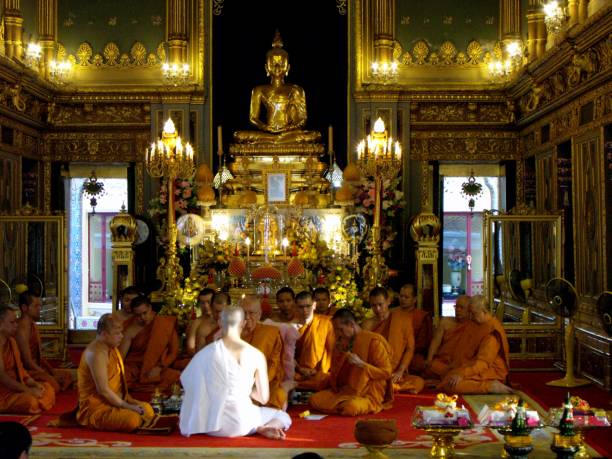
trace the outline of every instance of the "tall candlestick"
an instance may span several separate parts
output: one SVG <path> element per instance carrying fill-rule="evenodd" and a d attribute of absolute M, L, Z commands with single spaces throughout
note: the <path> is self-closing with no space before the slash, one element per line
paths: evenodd
<path fill-rule="evenodd" d="M 218 150 L 218 154 L 220 157 L 223 153 L 222 138 L 222 126 L 220 125 L 218 125 L 217 130 Z"/>
<path fill-rule="evenodd" d="M 333 146 L 333 127 L 331 124 L 328 129 L 328 152 L 330 152 L 330 153 L 334 151 Z"/>

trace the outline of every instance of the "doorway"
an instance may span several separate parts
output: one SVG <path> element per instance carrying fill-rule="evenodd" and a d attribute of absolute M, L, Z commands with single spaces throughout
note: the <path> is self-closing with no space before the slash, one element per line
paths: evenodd
<path fill-rule="evenodd" d="M 128 189 L 127 168 L 111 168 L 102 174 L 100 169 L 96 169 L 98 180 L 104 184 L 104 193 L 97 197 L 97 204 L 94 211 L 88 196 L 83 194 L 83 184 L 91 172 L 92 166 L 87 166 L 89 172 L 84 174 L 80 167 L 75 171 L 71 170 L 71 177 L 67 179 L 66 200 L 68 235 L 68 281 L 69 327 L 74 330 L 89 330 L 97 328 L 97 319 L 103 314 L 112 311 L 112 252 L 109 222 L 121 209 L 122 205 L 128 205 Z"/>
<path fill-rule="evenodd" d="M 454 316 L 454 305 L 457 297 L 464 294 L 470 296 L 483 294 L 484 276 L 483 243 L 482 236 L 484 210 L 503 209 L 505 205 L 505 181 L 500 167 L 481 167 L 469 165 L 459 166 L 454 164 L 452 168 L 441 167 L 441 183 L 443 188 L 442 205 L 442 249 L 441 253 L 442 265 L 441 273 L 442 299 L 442 316 Z M 473 170 L 476 182 L 482 184 L 482 192 L 475 200 L 474 206 L 471 210 L 468 204 L 469 199 L 462 194 L 462 184 L 467 181 L 470 170 Z M 458 176 L 462 172 L 466 175 Z"/>

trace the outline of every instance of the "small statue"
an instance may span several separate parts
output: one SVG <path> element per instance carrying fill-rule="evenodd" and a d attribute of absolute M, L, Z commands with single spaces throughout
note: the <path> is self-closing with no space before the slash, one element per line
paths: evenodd
<path fill-rule="evenodd" d="M 282 48 L 283 44 L 280 34 L 277 30 L 271 48 L 267 54 L 265 67 L 267 75 L 272 79 L 270 84 L 255 87 L 252 92 L 250 107 L 250 122 L 261 131 L 236 131 L 234 137 L 236 142 L 249 144 L 262 143 L 282 144 L 293 143 L 309 143 L 318 142 L 321 137 L 320 132 L 303 130 L 307 119 L 305 92 L 300 86 L 292 84 L 285 84 L 284 79 L 287 75 L 289 70 L 288 53 Z M 260 118 L 262 104 L 266 112 L 267 117 L 265 121 Z"/>

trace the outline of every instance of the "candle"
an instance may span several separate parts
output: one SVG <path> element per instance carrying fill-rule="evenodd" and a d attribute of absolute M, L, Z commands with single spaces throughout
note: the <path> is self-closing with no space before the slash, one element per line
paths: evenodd
<path fill-rule="evenodd" d="M 251 241 L 249 237 L 246 237 L 244 243 L 245 241 L 247 256 L 247 262 L 249 261 L 250 251 L 250 247 Z"/>
<path fill-rule="evenodd" d="M 333 128 L 331 124 L 328 129 L 328 152 L 333 152 Z"/>
<path fill-rule="evenodd" d="M 284 257 L 286 257 L 286 253 L 289 242 L 287 238 L 285 236 L 282 240 L 282 244 Z"/>
<path fill-rule="evenodd" d="M 217 128 L 218 151 L 218 155 L 221 156 L 222 156 L 223 152 L 222 141 L 222 127 L 220 124 Z"/>

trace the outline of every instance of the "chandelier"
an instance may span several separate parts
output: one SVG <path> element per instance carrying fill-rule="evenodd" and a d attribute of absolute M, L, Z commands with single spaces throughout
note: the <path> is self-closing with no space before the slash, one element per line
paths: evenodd
<path fill-rule="evenodd" d="M 544 20 L 547 30 L 549 34 L 554 35 L 558 34 L 563 28 L 566 20 L 566 15 L 563 8 L 560 6 L 558 1 L 554 0 L 543 5 L 543 8 L 545 16 Z"/>
<path fill-rule="evenodd" d="M 372 239 L 372 252 L 364 267 L 363 276 L 366 280 L 365 291 L 369 291 L 377 285 L 382 285 L 388 276 L 388 269 L 382 254 L 381 225 L 383 186 L 384 181 L 391 181 L 401 169 L 402 161 L 402 152 L 400 143 L 389 136 L 383 120 L 379 117 L 374 124 L 371 134 L 359 143 L 357 149 L 357 164 L 364 175 L 374 178 L 375 192 L 375 204 L 373 222 L 371 229 Z"/>
<path fill-rule="evenodd" d="M 61 61 L 56 61 L 54 60 L 49 62 L 49 80 L 57 85 L 66 85 L 72 73 L 72 64 L 69 60 Z"/>
<path fill-rule="evenodd" d="M 92 171 L 90 176 L 83 184 L 83 194 L 84 194 L 90 197 L 90 204 L 92 208 L 92 213 L 96 214 L 95 213 L 95 208 L 97 205 L 97 197 L 104 195 L 104 183 L 99 181 L 98 180 L 94 170 Z"/>
<path fill-rule="evenodd" d="M 461 188 L 461 193 L 464 197 L 469 199 L 468 205 L 472 213 L 475 206 L 475 199 L 482 195 L 482 184 L 476 181 L 473 170 L 472 170 L 466 182 L 462 183 Z"/>
<path fill-rule="evenodd" d="M 32 42 L 29 42 L 26 48 L 25 55 L 25 64 L 33 70 L 38 71 L 39 69 L 40 60 L 42 56 L 42 50 L 40 44 Z"/>
<path fill-rule="evenodd" d="M 524 44 L 519 40 L 513 40 L 506 43 L 505 42 L 504 51 L 499 59 L 491 60 L 488 65 L 489 78 L 494 82 L 501 83 L 507 82 L 514 74 L 520 70 L 524 62 Z"/>
<path fill-rule="evenodd" d="M 190 68 L 189 64 L 185 63 L 181 64 L 176 63 L 172 64 L 164 63 L 162 66 L 162 73 L 165 84 L 172 86 L 181 86 L 186 85 L 189 81 L 191 74 Z"/>
<path fill-rule="evenodd" d="M 398 63 L 395 61 L 389 63 L 385 61 L 381 62 L 374 61 L 371 65 L 371 74 L 375 82 L 382 84 L 389 84 L 397 82 L 398 72 Z"/>

